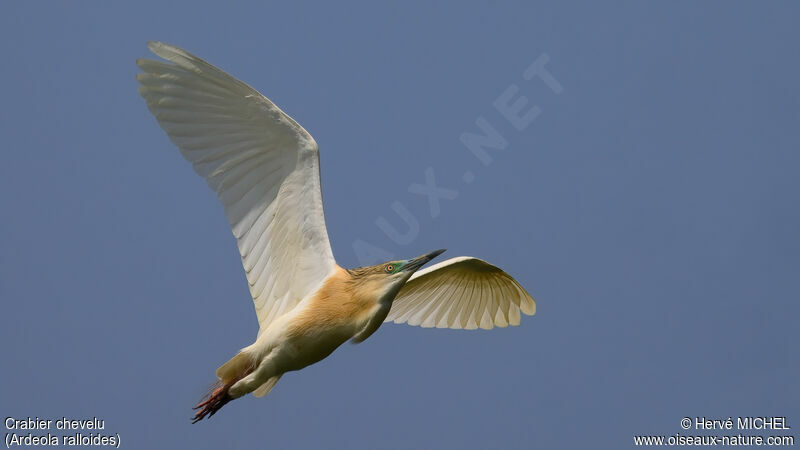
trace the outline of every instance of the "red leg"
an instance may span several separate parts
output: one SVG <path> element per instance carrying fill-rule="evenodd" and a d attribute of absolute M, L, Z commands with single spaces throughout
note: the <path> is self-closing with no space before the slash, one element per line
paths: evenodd
<path fill-rule="evenodd" d="M 232 399 L 228 392 L 230 385 L 223 385 L 214 390 L 205 401 L 203 401 L 194 407 L 193 409 L 198 410 L 195 414 L 192 420 L 192 423 L 196 423 L 206 417 L 206 416 L 211 417 L 220 409 Z"/>

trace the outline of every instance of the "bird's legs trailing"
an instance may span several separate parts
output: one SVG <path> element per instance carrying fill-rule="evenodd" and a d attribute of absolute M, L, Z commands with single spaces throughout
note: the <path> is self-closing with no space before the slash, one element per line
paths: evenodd
<path fill-rule="evenodd" d="M 196 423 L 206 417 L 211 417 L 226 404 L 238 396 L 232 396 L 229 391 L 233 385 L 253 372 L 255 365 L 250 357 L 245 352 L 241 352 L 217 370 L 219 380 L 208 394 L 193 409 L 197 411 L 192 419 L 192 423 Z"/>
<path fill-rule="evenodd" d="M 192 423 L 196 423 L 206 417 L 206 416 L 211 417 L 220 409 L 232 399 L 228 391 L 232 384 L 225 384 L 217 383 L 217 387 L 211 392 L 197 405 L 193 409 L 197 411 L 192 419 Z"/>
<path fill-rule="evenodd" d="M 258 363 L 254 362 L 246 348 L 217 370 L 217 374 L 220 380 L 209 394 L 197 405 L 193 409 L 197 411 L 192 419 L 192 423 L 196 423 L 206 417 L 211 417 L 227 403 L 248 393 L 252 392 L 259 397 L 267 394 L 282 375 L 277 366 L 279 352 L 272 351 Z"/>

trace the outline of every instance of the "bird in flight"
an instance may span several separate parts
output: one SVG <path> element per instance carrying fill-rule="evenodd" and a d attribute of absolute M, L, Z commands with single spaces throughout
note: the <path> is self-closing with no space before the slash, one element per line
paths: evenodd
<path fill-rule="evenodd" d="M 521 314 L 534 315 L 536 303 L 516 280 L 499 268 L 475 257 L 456 257 L 421 270 L 420 268 L 445 250 L 438 250 L 413 258 L 351 269 L 342 268 L 334 261 L 324 219 L 320 183 L 318 145 L 309 133 L 268 99 L 248 85 L 185 50 L 160 42 L 149 42 L 148 49 L 168 62 L 145 59 L 137 59 L 139 92 L 159 124 L 197 172 L 218 195 L 237 242 L 260 327 L 255 341 L 217 369 L 218 384 L 195 408 L 193 423 L 209 417 L 230 401 L 252 392 L 257 398 L 268 394 L 283 374 L 304 368 L 325 358 L 346 341 L 363 342 L 385 322 L 404 323 L 415 326 L 460 329 L 487 329 L 520 324 Z"/>

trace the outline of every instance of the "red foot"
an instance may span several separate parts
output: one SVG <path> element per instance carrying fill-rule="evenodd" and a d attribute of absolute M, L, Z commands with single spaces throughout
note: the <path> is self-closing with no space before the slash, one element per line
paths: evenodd
<path fill-rule="evenodd" d="M 206 400 L 201 402 L 192 409 L 199 410 L 195 414 L 192 420 L 192 423 L 196 423 L 206 417 L 206 416 L 211 417 L 220 409 L 232 399 L 228 392 L 229 385 L 223 385 L 213 391 Z"/>

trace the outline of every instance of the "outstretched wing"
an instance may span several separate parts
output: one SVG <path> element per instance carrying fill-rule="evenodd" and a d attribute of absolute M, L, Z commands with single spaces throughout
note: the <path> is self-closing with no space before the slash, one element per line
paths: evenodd
<path fill-rule="evenodd" d="M 238 244 L 261 330 L 273 320 L 291 309 L 326 278 L 335 266 L 324 220 L 320 188 L 318 146 L 310 134 L 269 100 L 248 85 L 180 48 L 152 41 L 148 46 L 154 53 L 170 62 L 141 59 L 136 62 L 143 72 L 137 75 L 140 93 L 160 125 L 198 173 L 218 195 Z"/>
<path fill-rule="evenodd" d="M 534 299 L 509 275 L 497 267 L 477 258 L 469 257 L 458 257 L 447 260 L 415 273 L 401 289 L 394 300 L 385 322 L 406 323 L 417 326 L 458 329 L 490 329 L 496 326 L 520 325 L 521 313 L 531 315 L 535 314 L 536 307 Z"/>

